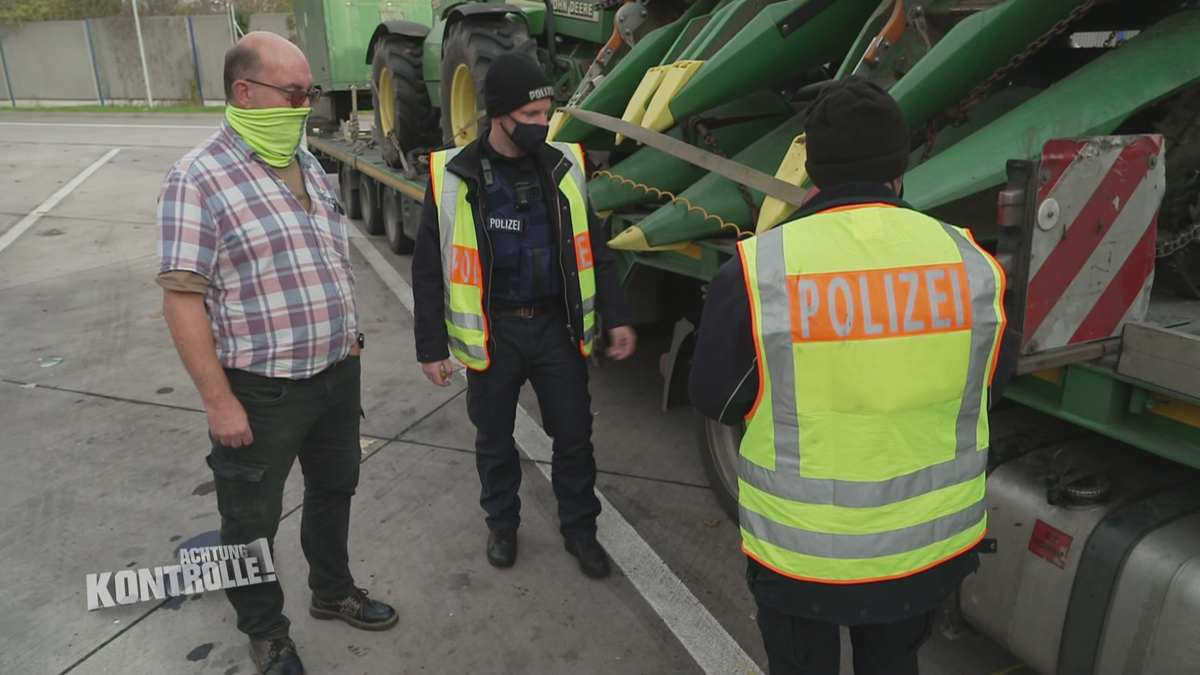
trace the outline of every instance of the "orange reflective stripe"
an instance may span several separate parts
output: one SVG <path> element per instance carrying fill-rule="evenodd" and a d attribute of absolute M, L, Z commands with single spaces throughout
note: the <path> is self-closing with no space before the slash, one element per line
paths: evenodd
<path fill-rule="evenodd" d="M 913 267 L 855 271 L 809 275 L 788 275 L 788 281 L 793 343 L 874 339 L 952 331 L 969 330 L 972 324 L 971 292 L 964 263 L 953 263 Z"/>
<path fill-rule="evenodd" d="M 451 245 L 451 283 L 474 286 L 482 290 L 482 278 L 480 258 L 478 249 L 470 248 L 459 245 Z"/>
<path fill-rule="evenodd" d="M 818 211 L 819 214 L 827 214 L 869 208 L 899 208 L 894 205 L 883 203 L 865 203 L 861 204 L 853 204 L 842 206 L 834 207 L 827 209 Z"/>
<path fill-rule="evenodd" d="M 592 268 L 594 264 L 590 239 L 590 235 L 587 231 L 574 237 L 574 244 L 577 260 L 577 268 L 580 272 Z"/>

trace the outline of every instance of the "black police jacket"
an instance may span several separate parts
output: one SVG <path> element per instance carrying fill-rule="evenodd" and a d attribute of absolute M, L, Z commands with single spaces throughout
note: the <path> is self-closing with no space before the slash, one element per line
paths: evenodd
<path fill-rule="evenodd" d="M 431 185 L 427 188 L 412 260 L 412 272 L 416 345 L 418 361 L 425 363 L 439 361 L 449 357 L 447 330 L 445 324 L 445 306 L 438 216 Z M 543 186 L 555 186 L 559 208 L 550 210 L 558 229 L 558 251 L 564 276 L 564 285 L 570 328 L 576 341 L 584 334 L 577 265 L 568 202 L 557 186 L 569 170 L 569 160 L 553 146 L 543 143 L 539 160 Z M 606 330 L 631 323 L 617 265 L 607 246 L 607 234 L 589 202 L 588 213 L 596 289 L 596 309 Z M 489 291 L 492 279 L 492 257 L 484 227 L 486 214 L 480 214 L 478 196 L 483 188 L 482 156 L 485 151 L 478 140 L 468 145 L 448 163 L 447 169 L 465 181 L 468 187 L 468 201 L 472 206 L 480 252 L 480 261 L 483 271 L 484 311 L 490 322 L 491 303 Z M 489 350 L 493 348 L 494 338 L 489 337 Z"/>

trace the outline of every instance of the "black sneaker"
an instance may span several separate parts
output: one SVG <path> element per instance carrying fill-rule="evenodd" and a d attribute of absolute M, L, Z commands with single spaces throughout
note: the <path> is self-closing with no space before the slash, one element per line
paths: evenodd
<path fill-rule="evenodd" d="M 379 601 L 369 599 L 367 590 L 359 588 L 349 596 L 337 602 L 328 603 L 320 601 L 314 595 L 310 609 L 310 615 L 317 619 L 324 620 L 339 619 L 356 628 L 373 631 L 386 630 L 398 624 L 398 615 L 392 607 Z"/>
<path fill-rule="evenodd" d="M 580 568 L 586 576 L 596 578 L 602 578 L 610 575 L 610 568 L 605 550 L 595 538 L 581 540 L 565 541 L 565 549 L 578 559 Z"/>
<path fill-rule="evenodd" d="M 272 640 L 250 640 L 250 653 L 259 675 L 304 675 L 305 671 L 296 651 L 295 643 L 288 637 Z"/>
<path fill-rule="evenodd" d="M 489 531 L 486 554 L 488 562 L 493 566 L 499 568 L 508 568 L 514 566 L 517 555 L 517 532 L 512 530 Z"/>

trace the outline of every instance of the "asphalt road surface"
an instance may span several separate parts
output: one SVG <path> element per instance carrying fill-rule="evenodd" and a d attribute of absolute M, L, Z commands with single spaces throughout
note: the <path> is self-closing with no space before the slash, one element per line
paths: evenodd
<path fill-rule="evenodd" d="M 215 544 L 219 522 L 207 455 L 206 421 L 199 398 L 175 353 L 161 313 L 161 292 L 155 284 L 155 203 L 162 177 L 176 159 L 215 130 L 220 116 L 6 113 L 0 113 L 0 423 L 5 470 L 0 473 L 0 543 L 6 592 L 0 603 L 0 671 L 15 673 L 253 673 L 245 638 L 236 630 L 233 613 L 220 591 L 87 611 L 86 575 L 168 565 L 179 548 Z M 309 618 L 298 530 L 302 485 L 298 469 L 291 476 L 274 558 L 299 651 L 310 673 L 754 673 L 766 668 L 736 529 L 711 494 L 698 459 L 691 410 L 661 412 L 658 358 L 669 346 L 665 330 L 642 326 L 637 356 L 592 370 L 599 491 L 606 501 L 600 536 L 619 567 L 608 580 L 586 579 L 561 546 L 548 479 L 548 445 L 531 390 L 523 394 L 517 438 L 526 454 L 520 558 L 512 570 L 493 570 L 484 559 L 485 536 L 461 377 L 447 390 L 428 385 L 415 362 L 407 286 L 410 260 L 390 253 L 381 238 L 366 236 L 359 222 L 353 244 L 361 325 L 367 334 L 364 364 L 363 472 L 352 515 L 351 559 L 358 583 L 400 610 L 400 626 L 388 632 L 367 633 Z M 931 675 L 994 675 L 1029 672 L 1003 649 L 976 633 L 949 640 L 940 630 L 921 652 L 922 672 Z M 843 674 L 853 672 L 844 640 Z"/>

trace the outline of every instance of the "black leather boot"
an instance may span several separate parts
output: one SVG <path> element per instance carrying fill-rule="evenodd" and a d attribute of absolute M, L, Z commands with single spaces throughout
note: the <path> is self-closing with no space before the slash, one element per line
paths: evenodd
<path fill-rule="evenodd" d="M 595 538 L 581 540 L 565 541 L 565 549 L 578 559 L 580 568 L 586 576 L 596 578 L 602 578 L 610 575 L 610 568 L 605 550 Z"/>
<path fill-rule="evenodd" d="M 305 671 L 296 651 L 295 643 L 288 637 L 272 640 L 250 640 L 250 653 L 259 675 L 304 675 Z"/>
<path fill-rule="evenodd" d="M 515 530 L 490 531 L 487 546 L 487 561 L 496 568 L 508 568 L 514 565 L 517 557 L 517 534 Z"/>
<path fill-rule="evenodd" d="M 314 595 L 310 609 L 310 615 L 321 620 L 341 619 L 355 628 L 374 631 L 385 630 L 398 624 L 398 615 L 392 607 L 382 602 L 367 598 L 367 589 L 357 589 L 353 594 L 337 602 L 328 603 L 320 601 Z"/>

